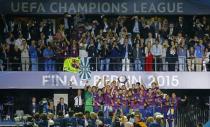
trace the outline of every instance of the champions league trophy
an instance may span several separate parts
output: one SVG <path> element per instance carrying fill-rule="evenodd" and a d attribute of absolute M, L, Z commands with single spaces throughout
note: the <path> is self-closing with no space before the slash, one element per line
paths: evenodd
<path fill-rule="evenodd" d="M 128 81 L 128 78 L 124 75 L 122 75 L 118 77 L 118 82 L 125 85 Z"/>

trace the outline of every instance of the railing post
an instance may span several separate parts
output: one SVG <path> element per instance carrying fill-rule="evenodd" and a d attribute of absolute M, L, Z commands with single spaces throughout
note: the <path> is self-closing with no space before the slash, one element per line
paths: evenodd
<path fill-rule="evenodd" d="M 209 121 L 210 119 L 210 95 L 209 97 L 209 103 L 208 101 L 209 107 L 209 111 L 208 109 L 209 113 L 208 116 L 209 114 L 208 119 Z"/>
<path fill-rule="evenodd" d="M 186 69 L 187 63 L 186 65 L 187 61 L 187 59 L 188 58 L 184 57 L 184 71 L 187 71 L 187 67 Z"/>
<path fill-rule="evenodd" d="M 127 60 L 129 59 L 125 58 L 125 71 L 127 71 Z"/>
<path fill-rule="evenodd" d="M 7 70 L 5 71 L 10 71 L 8 70 L 9 68 L 9 59 L 7 57 Z"/>
<path fill-rule="evenodd" d="M 96 60 L 95 65 L 96 63 L 95 67 L 96 65 L 96 71 L 98 71 L 98 57 L 96 57 Z"/>
<path fill-rule="evenodd" d="M 157 71 L 157 57 L 155 55 L 155 71 Z"/>

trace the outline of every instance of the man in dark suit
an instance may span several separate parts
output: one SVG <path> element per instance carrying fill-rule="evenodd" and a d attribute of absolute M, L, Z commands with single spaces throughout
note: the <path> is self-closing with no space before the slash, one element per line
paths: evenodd
<path fill-rule="evenodd" d="M 67 38 L 71 38 L 70 37 L 71 32 L 72 34 L 73 24 L 74 23 L 72 15 L 67 14 L 69 13 L 64 13 L 64 21 L 63 19 L 64 25 L 64 31 Z"/>
<path fill-rule="evenodd" d="M 134 16 L 133 18 L 132 16 L 130 23 L 131 21 L 132 27 L 126 27 L 129 29 L 127 30 L 131 32 L 135 35 L 134 36 L 137 34 L 141 33 L 143 28 L 142 22 L 141 21 L 138 16 Z M 130 25 L 129 23 L 128 25 Z"/>
<path fill-rule="evenodd" d="M 31 103 L 29 107 L 29 113 L 33 115 L 38 112 L 39 112 L 39 106 L 36 101 L 36 97 L 32 97 L 32 99 Z"/>
<path fill-rule="evenodd" d="M 130 71 L 130 60 L 132 57 L 132 48 L 131 44 L 128 43 L 128 37 L 125 37 L 124 40 L 124 44 L 121 44 L 120 48 L 122 61 L 122 71 Z"/>
<path fill-rule="evenodd" d="M 96 61 L 97 53 L 97 49 L 94 43 L 95 42 L 89 42 L 91 43 L 87 45 L 86 50 L 88 53 L 88 57 L 90 57 L 89 64 L 90 62 L 90 69 L 93 71 L 97 70 L 96 69 Z"/>
<path fill-rule="evenodd" d="M 143 44 L 136 43 L 134 49 L 133 47 L 133 52 L 134 66 L 134 70 L 137 71 L 142 71 L 143 70 L 142 66 L 143 62 L 142 64 L 143 60 L 142 60 L 145 56 L 145 52 L 143 46 Z"/>
<path fill-rule="evenodd" d="M 186 25 L 185 25 L 183 17 L 179 17 L 178 20 L 178 22 L 175 27 L 175 32 L 176 36 L 178 33 L 182 33 L 184 36 L 186 32 L 185 33 L 186 27 Z"/>
<path fill-rule="evenodd" d="M 63 112 L 63 116 L 64 115 L 68 113 L 68 105 L 64 103 L 64 98 L 62 97 L 61 96 L 59 104 L 57 106 L 56 111 L 57 115 L 59 112 Z"/>

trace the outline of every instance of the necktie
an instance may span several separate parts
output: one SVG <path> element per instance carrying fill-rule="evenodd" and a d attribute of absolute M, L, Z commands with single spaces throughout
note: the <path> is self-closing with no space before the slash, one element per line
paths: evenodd
<path fill-rule="evenodd" d="M 137 47 L 137 58 L 139 58 L 139 49 Z"/>
<path fill-rule="evenodd" d="M 64 116 L 65 114 L 65 112 L 64 105 L 62 105 L 62 109 Z"/>

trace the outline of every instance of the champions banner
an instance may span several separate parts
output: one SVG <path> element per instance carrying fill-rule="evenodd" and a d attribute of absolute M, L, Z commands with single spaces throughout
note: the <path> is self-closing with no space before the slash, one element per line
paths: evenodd
<path fill-rule="evenodd" d="M 115 72 L 111 71 L 103 72 L 97 71 L 99 72 L 88 72 L 88 76 L 83 76 L 79 73 L 61 72 L 0 72 L 0 89 L 67 89 L 71 88 L 76 89 L 84 88 L 85 84 L 92 85 L 96 84 L 100 78 L 102 81 L 99 85 L 99 87 L 103 87 L 103 79 L 106 75 L 108 81 L 118 80 L 118 78 L 126 76 L 130 85 L 134 83 L 139 82 L 144 83 L 146 87 L 150 87 L 151 83 L 157 79 L 159 83 L 160 89 L 210 89 L 210 72 Z"/>
<path fill-rule="evenodd" d="M 65 14 L 63 13 L 67 12 L 70 14 L 80 13 L 85 14 L 118 14 L 127 15 L 148 14 L 164 14 L 168 15 L 172 14 L 176 14 L 199 15 L 206 15 L 210 14 L 210 1 L 208 0 L 1 0 L 0 3 L 0 12 L 2 13 L 21 14 Z"/>

